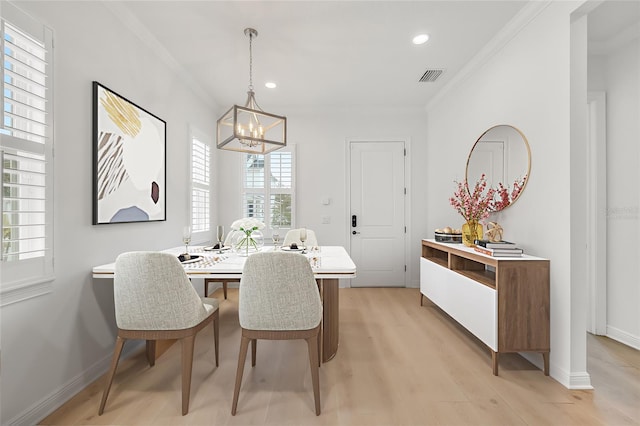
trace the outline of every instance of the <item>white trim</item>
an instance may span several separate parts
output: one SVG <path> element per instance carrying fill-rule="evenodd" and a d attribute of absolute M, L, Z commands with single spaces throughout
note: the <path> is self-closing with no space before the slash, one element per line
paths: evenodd
<path fill-rule="evenodd" d="M 585 372 L 570 373 L 566 370 L 558 367 L 551 359 L 550 362 L 550 377 L 554 379 L 569 390 L 592 390 L 594 389 L 591 383 L 589 372 L 583 371 Z M 528 353 L 520 353 L 523 357 L 539 367 L 540 369 L 541 362 L 538 364 L 542 357 L 538 354 Z"/>
<path fill-rule="evenodd" d="M 50 293 L 52 292 L 52 283 L 56 278 L 52 275 L 44 276 L 20 281 L 11 286 L 6 288 L 0 287 L 0 306 L 4 306 L 29 299 Z"/>
<path fill-rule="evenodd" d="M 497 34 L 457 73 L 433 96 L 426 106 L 427 111 L 437 104 L 444 98 L 446 94 L 469 78 L 495 55 L 502 50 L 504 46 L 508 43 L 540 13 L 551 4 L 553 0 L 529 1 Z"/>
<path fill-rule="evenodd" d="M 34 425 L 39 423 L 43 419 L 67 402 L 109 370 L 111 361 L 113 355 L 110 353 L 88 368 L 84 370 L 62 385 L 45 397 L 35 403 L 6 423 L 12 425 Z M 127 359 L 144 347 L 144 341 L 135 341 L 126 345 L 119 360 Z"/>
<path fill-rule="evenodd" d="M 606 332 L 606 336 L 621 343 L 631 347 L 637 350 L 640 350 L 640 336 L 637 336 L 612 326 L 607 326 Z"/>
<path fill-rule="evenodd" d="M 603 335 L 607 333 L 607 220 L 606 216 L 607 206 L 606 121 L 606 92 L 589 92 L 587 97 L 588 105 L 588 116 L 587 174 L 587 204 L 586 208 L 587 214 L 588 232 L 587 250 L 588 262 L 586 273 L 588 294 L 587 331 L 594 334 Z"/>

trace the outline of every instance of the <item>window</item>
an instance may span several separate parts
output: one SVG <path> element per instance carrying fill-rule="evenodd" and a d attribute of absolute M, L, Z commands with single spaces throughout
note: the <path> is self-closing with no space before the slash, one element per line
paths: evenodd
<path fill-rule="evenodd" d="M 266 155 L 250 154 L 243 154 L 243 209 L 244 217 L 254 217 L 264 222 L 269 229 L 278 228 L 292 228 L 294 221 L 294 147 L 290 146 Z"/>
<path fill-rule="evenodd" d="M 0 128 L 0 169 L 2 177 L 2 191 L 0 195 L 0 207 L 2 215 L 2 238 L 0 270 L 3 278 L 0 290 L 3 305 L 47 292 L 53 277 L 52 228 L 53 209 L 52 118 L 52 32 L 41 24 L 34 21 L 11 4 L 3 4 L 2 16 L 0 20 L 2 68 L 2 95 L 3 101 L 2 124 Z"/>
<path fill-rule="evenodd" d="M 211 152 L 210 145 L 205 138 L 195 133 L 197 136 L 192 136 L 191 147 L 191 180 L 192 184 L 191 193 L 191 215 L 192 237 L 197 242 L 205 241 L 210 238 L 211 222 L 211 210 L 210 206 L 211 196 Z"/>

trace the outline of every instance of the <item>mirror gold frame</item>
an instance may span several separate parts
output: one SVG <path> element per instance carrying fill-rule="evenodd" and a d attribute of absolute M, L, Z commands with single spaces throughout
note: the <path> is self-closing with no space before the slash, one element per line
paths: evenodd
<path fill-rule="evenodd" d="M 512 125 L 500 124 L 487 129 L 476 141 L 471 150 L 468 157 L 465 172 L 465 179 L 471 188 L 479 180 L 482 174 L 486 175 L 487 186 L 496 189 L 501 182 L 511 192 L 514 182 L 524 180 L 522 188 L 515 198 L 504 208 L 508 207 L 516 201 L 522 194 L 530 177 L 531 165 L 531 153 L 528 141 L 522 131 Z"/>

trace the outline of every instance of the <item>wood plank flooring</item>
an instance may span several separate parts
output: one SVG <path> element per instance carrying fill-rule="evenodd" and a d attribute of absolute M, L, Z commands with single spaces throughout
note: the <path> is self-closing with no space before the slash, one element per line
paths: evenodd
<path fill-rule="evenodd" d="M 640 425 L 640 352 L 605 338 L 588 336 L 588 367 L 595 391 L 569 391 L 517 354 L 500 355 L 500 376 L 492 376 L 490 353 L 485 346 L 428 301 L 419 307 L 419 289 L 362 288 L 340 290 L 340 345 L 336 357 L 320 368 L 321 416 L 315 416 L 306 345 L 304 341 L 282 342 L 259 341 L 256 368 L 247 361 L 236 416 L 230 414 L 240 337 L 237 315 L 237 289 L 229 289 L 229 299 L 224 301 L 220 289 L 214 296 L 220 298 L 220 366 L 215 368 L 212 331 L 210 326 L 197 335 L 189 415 L 181 416 L 180 347 L 175 344 L 149 369 L 142 352 L 120 363 L 103 417 L 97 415 L 104 379 L 99 379 L 42 421 L 42 425 L 135 424 L 162 425 Z"/>

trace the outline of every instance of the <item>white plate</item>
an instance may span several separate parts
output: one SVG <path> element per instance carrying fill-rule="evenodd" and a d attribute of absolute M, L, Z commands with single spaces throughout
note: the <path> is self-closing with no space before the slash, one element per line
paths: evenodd
<path fill-rule="evenodd" d="M 182 257 L 178 256 L 178 260 L 180 260 L 180 263 L 183 264 L 193 263 L 198 261 L 202 259 L 202 256 L 195 255 L 191 255 L 189 260 L 181 260 L 181 258 Z"/>
<path fill-rule="evenodd" d="M 284 251 L 300 252 L 304 250 L 305 249 L 301 248 L 293 249 L 287 246 L 284 246 L 280 249 Z"/>

